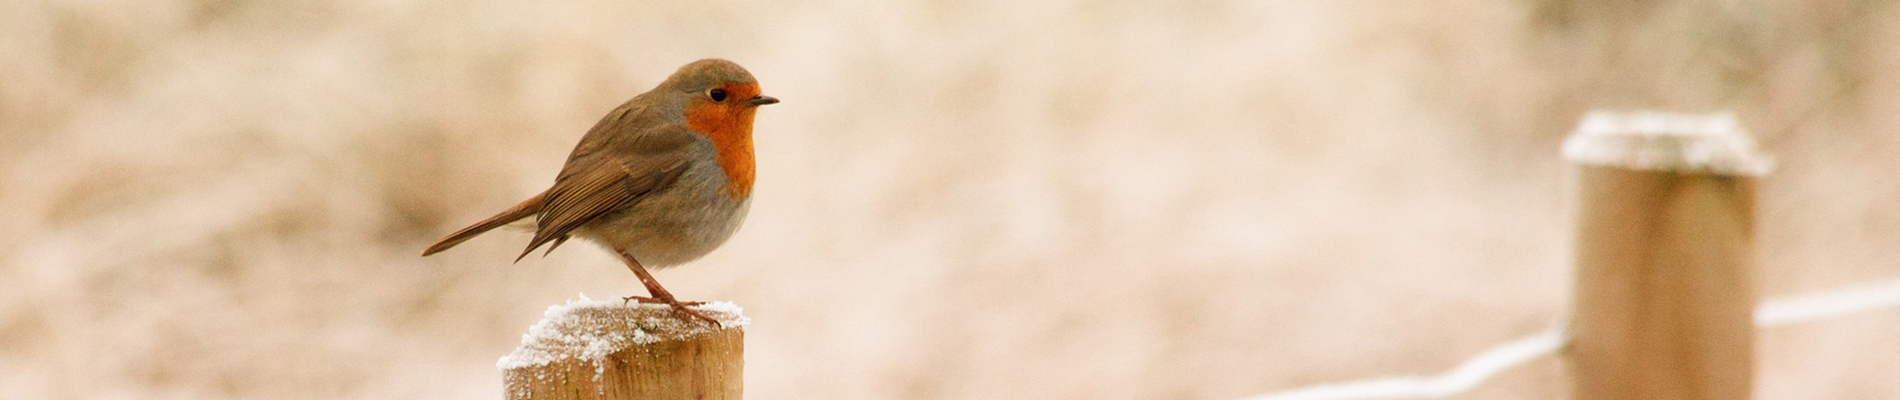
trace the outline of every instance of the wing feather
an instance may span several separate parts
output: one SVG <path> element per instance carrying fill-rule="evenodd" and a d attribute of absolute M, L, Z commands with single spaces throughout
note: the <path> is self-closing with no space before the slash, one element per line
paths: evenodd
<path fill-rule="evenodd" d="M 611 152 L 597 152 L 570 160 L 562 175 L 545 195 L 543 207 L 537 215 L 536 233 L 517 261 L 542 245 L 564 239 L 576 229 L 604 215 L 621 210 L 653 192 L 672 185 L 687 168 L 689 159 L 682 145 L 677 151 L 620 156 Z"/>

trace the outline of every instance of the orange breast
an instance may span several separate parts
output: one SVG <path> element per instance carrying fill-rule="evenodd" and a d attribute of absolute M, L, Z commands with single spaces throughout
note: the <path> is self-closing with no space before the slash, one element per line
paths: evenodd
<path fill-rule="evenodd" d="M 687 111 L 689 128 L 710 138 L 717 150 L 717 160 L 729 179 L 727 194 L 736 200 L 748 198 L 755 179 L 755 166 L 752 136 L 752 127 L 756 108 L 743 101 L 757 95 L 760 91 L 758 84 L 724 85 L 730 95 L 729 100 L 722 102 L 698 102 L 689 106 Z"/>

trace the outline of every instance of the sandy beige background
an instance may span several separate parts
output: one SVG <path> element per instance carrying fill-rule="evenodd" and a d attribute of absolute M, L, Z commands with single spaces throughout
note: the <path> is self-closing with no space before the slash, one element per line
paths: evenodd
<path fill-rule="evenodd" d="M 423 244 L 546 187 L 575 139 L 608 110 L 690 60 L 717 55 L 746 64 L 783 103 L 763 109 L 758 120 L 759 185 L 748 226 L 716 254 L 657 276 L 685 298 L 736 300 L 749 310 L 747 390 L 753 399 L 1225 399 L 1328 381 L 1442 370 L 1491 345 L 1549 327 L 1567 303 L 1565 177 L 1557 145 L 1588 109 L 1734 110 L 1783 165 L 1761 192 L 1760 288 L 1769 297 L 1900 276 L 1900 49 L 1900 8 L 1888 1 L 1670 1 L 1603 7 L 1568 0 L 972 2 L 281 1 L 30 0 L 0 2 L 0 327 L 0 399 L 295 399 L 496 398 L 501 384 L 494 362 L 547 307 L 584 293 L 597 299 L 637 292 L 638 282 L 607 254 L 582 244 L 510 265 L 527 234 L 495 232 L 435 258 L 416 257 Z M 1880 311 L 1762 332 L 1758 392 L 1762 399 L 1900 399 L 1900 312 Z M 1562 367 L 1548 359 L 1508 373 L 1460 399 L 1561 398 Z"/>

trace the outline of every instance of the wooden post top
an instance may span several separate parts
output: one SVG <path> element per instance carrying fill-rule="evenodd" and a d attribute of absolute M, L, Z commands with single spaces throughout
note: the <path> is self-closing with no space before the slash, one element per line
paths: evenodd
<path fill-rule="evenodd" d="M 748 321 L 734 303 L 706 303 L 692 308 L 721 324 L 685 319 L 666 305 L 643 305 L 615 300 L 605 301 L 581 300 L 548 307 L 544 317 L 521 336 L 521 345 L 495 364 L 502 369 L 503 397 L 512 400 L 690 400 L 739 400 L 745 393 L 745 325 Z"/>
<path fill-rule="evenodd" d="M 1584 165 L 1640 170 L 1687 172 L 1702 172 L 1723 175 L 1760 177 L 1774 169 L 1774 159 L 1760 151 L 1752 137 L 1742 128 L 1733 113 L 1704 114 L 1682 114 L 1647 112 L 1623 113 L 1597 111 L 1588 114 L 1562 146 L 1566 160 Z"/>
<path fill-rule="evenodd" d="M 730 329 L 739 329 L 749 323 L 741 308 L 731 302 L 714 302 L 692 307 L 703 314 L 720 321 L 720 327 L 702 322 L 684 320 L 675 315 L 669 306 L 661 304 L 623 304 L 621 300 L 597 301 L 584 299 L 550 307 L 544 313 L 544 318 L 529 328 L 515 351 L 497 361 L 497 367 L 506 370 L 568 361 L 599 362 L 614 353 L 634 347 L 670 340 L 682 340 Z"/>
<path fill-rule="evenodd" d="M 695 319 L 687 320 L 666 305 L 624 304 L 620 301 L 582 301 L 549 307 L 543 319 L 528 329 L 519 346 L 496 363 L 504 376 L 504 398 L 512 400 L 608 400 L 631 399 L 654 400 L 738 400 L 743 396 L 743 326 L 748 323 L 738 306 L 721 301 L 692 307 L 698 312 L 721 322 L 717 325 Z"/>

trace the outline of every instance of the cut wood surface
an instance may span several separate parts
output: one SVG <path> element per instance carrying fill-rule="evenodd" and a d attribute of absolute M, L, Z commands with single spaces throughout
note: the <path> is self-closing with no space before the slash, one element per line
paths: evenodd
<path fill-rule="evenodd" d="M 658 400 L 679 399 L 736 400 L 742 397 L 744 335 L 743 326 L 748 322 L 738 307 L 728 303 L 713 303 L 694 307 L 697 311 L 722 322 L 718 327 L 698 320 L 684 320 L 665 305 L 622 305 L 619 300 L 607 301 L 585 301 L 550 307 L 543 320 L 530 327 L 518 348 L 497 363 L 504 373 L 505 398 L 513 400 L 627 399 Z"/>

